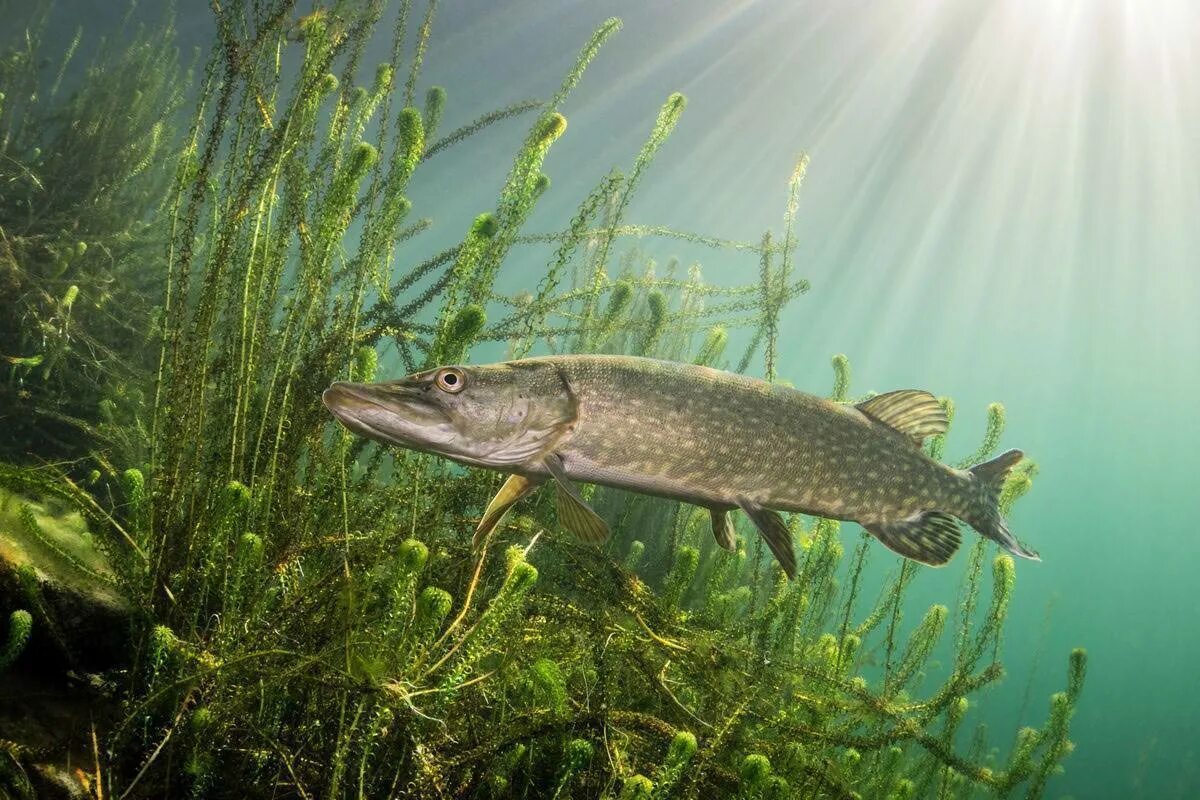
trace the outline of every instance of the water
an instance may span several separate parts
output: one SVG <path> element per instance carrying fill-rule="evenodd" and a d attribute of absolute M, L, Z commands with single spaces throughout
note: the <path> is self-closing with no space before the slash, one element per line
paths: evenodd
<path fill-rule="evenodd" d="M 1190 723 L 1200 712 L 1189 664 L 1200 652 L 1191 587 L 1197 548 L 1187 536 L 1200 505 L 1193 480 L 1200 471 L 1192 398 L 1200 387 L 1197 251 L 1200 165 L 1189 147 L 1197 138 L 1195 41 L 1200 15 L 1184 2 L 886 2 L 679 5 L 446 2 L 437 12 L 419 87 L 448 87 L 443 133 L 507 102 L 550 95 L 595 26 L 613 14 L 624 21 L 562 108 L 569 125 L 544 162 L 553 184 L 524 226 L 525 232 L 561 231 L 591 187 L 614 165 L 628 168 L 669 92 L 683 91 L 689 105 L 628 207 L 627 220 L 749 242 L 781 226 L 789 174 L 801 150 L 811 156 L 796 215 L 796 273 L 813 284 L 778 320 L 779 377 L 816 393 L 828 390 L 830 356 L 840 352 L 851 358 L 855 394 L 914 386 L 953 397 L 958 413 L 946 457 L 954 461 L 975 449 L 989 401 L 1003 401 L 1009 417 L 1003 444 L 1021 448 L 1040 465 L 1034 488 L 1010 517 L 1012 530 L 1042 553 L 1043 563 L 1017 563 L 1017 585 L 1002 643 L 1006 679 L 981 697 L 974 721 L 985 721 L 1003 751 L 1017 726 L 1044 724 L 1047 695 L 1062 688 L 1071 647 L 1088 648 L 1088 680 L 1070 734 L 1077 746 L 1047 797 L 1192 797 L 1200 786 Z M 498 123 L 473 142 L 438 156 L 437 170 L 417 170 L 407 193 L 434 222 L 421 241 L 421 254 L 456 245 L 475 214 L 491 209 L 530 121 Z M 651 258 L 701 261 L 706 279 L 721 286 L 757 282 L 757 256 L 647 238 L 639 244 Z M 62 49 L 79 23 L 89 38 L 120 28 L 107 4 L 60 2 L 53 13 L 47 51 Z M 921 573 L 904 604 L 912 622 L 930 603 L 952 604 L 967 561 L 964 552 L 943 571 Z M 546 268 L 548 249 L 511 252 L 499 273 L 497 292 L 534 291 Z M 214 29 L 205 4 L 183 3 L 178 11 L 179 44 L 208 51 Z M 893 563 L 878 552 L 865 577 L 868 603 Z M 387 35 L 371 40 L 363 65 L 386 58 Z M 503 357 L 503 342 L 474 349 L 476 363 Z M 403 370 L 395 352 L 381 347 L 381 374 Z M 846 525 L 840 538 L 851 551 L 858 528 Z"/>

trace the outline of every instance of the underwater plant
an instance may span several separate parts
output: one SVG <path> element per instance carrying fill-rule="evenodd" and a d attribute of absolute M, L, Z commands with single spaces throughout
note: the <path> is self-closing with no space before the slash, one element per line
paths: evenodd
<path fill-rule="evenodd" d="M 1071 746 L 1067 735 L 1087 664 L 1081 650 L 1070 657 L 1066 692 L 1054 696 L 1045 727 L 1021 731 L 1005 761 L 978 735 L 961 747 L 973 697 L 1000 677 L 1001 630 L 1016 576 L 1012 560 L 981 538 L 969 552 L 956 614 L 934 605 L 915 627 L 906 624 L 905 592 L 924 567 L 901 562 L 873 602 L 864 601 L 863 566 L 879 553 L 864 533 L 847 556 L 838 522 L 792 515 L 788 530 L 798 548 L 797 580 L 788 582 L 745 529 L 729 552 L 714 545 L 706 519 L 675 502 L 604 489 L 584 490 L 615 533 L 604 549 L 582 545 L 561 533 L 547 498 L 532 497 L 476 551 L 468 535 L 499 483 L 494 475 L 354 438 L 331 424 L 318 396 L 333 380 L 372 381 L 390 352 L 407 369 L 466 358 L 480 342 L 504 342 L 513 356 L 537 351 L 631 353 L 778 376 L 777 326 L 785 304 L 809 288 L 794 272 L 794 222 L 805 159 L 789 180 L 782 235 L 744 244 L 626 222 L 628 203 L 685 110 L 682 95 L 668 96 L 630 170 L 603 175 L 562 232 L 524 233 L 531 210 L 552 192 L 543 159 L 568 128 L 561 104 L 620 22 L 608 19 L 590 37 L 553 97 L 503 107 L 439 138 L 438 127 L 454 91 L 433 87 L 417 98 L 436 2 L 417 14 L 407 0 L 396 9 L 390 61 L 363 66 L 366 39 L 384 22 L 385 2 L 340 2 L 304 16 L 287 3 L 214 5 L 218 31 L 166 204 L 166 255 L 146 412 L 136 421 L 113 417 L 137 446 L 98 449 L 88 482 L 55 469 L 0 465 L 0 485 L 79 508 L 135 610 L 128 663 L 110 674 L 120 708 L 96 752 L 96 796 L 501 797 L 554 798 L 1039 796 Z M 411 176 L 495 122 L 532 116 L 503 186 L 451 249 L 419 256 L 421 199 L 409 196 Z M 689 240 L 759 264 L 759 281 L 735 288 L 706 284 L 699 266 L 660 268 L 635 245 L 647 237 Z M 508 297 L 495 290 L 511 251 L 549 249 L 547 266 L 534 292 Z M 1007 483 L 1002 503 L 1010 504 L 1029 488 L 1032 469 L 1023 465 Z M 849 399 L 849 362 L 838 357 L 833 400 Z M 943 640 L 952 646 L 952 666 L 939 676 L 930 658 Z M 1004 422 L 1000 412 L 978 459 L 993 454 Z M 290 75 L 275 54 L 295 50 L 300 70 Z M 940 434 L 927 447 L 940 457 L 947 439 Z M 745 350 L 727 353 L 738 332 Z"/>
<path fill-rule="evenodd" d="M 154 215 L 168 193 L 175 118 L 186 82 L 178 64 L 170 21 L 137 29 L 127 18 L 122 39 L 101 44 L 87 65 L 77 69 L 82 28 L 58 59 L 46 56 L 44 39 L 50 5 L 41 3 L 6 10 L 5 34 L 0 40 L 0 414 L 6 435 L 0 440 L 0 456 L 7 460 L 77 458 L 105 434 L 100 430 L 114 416 L 134 418 L 141 410 L 141 392 L 152 364 L 146 346 L 162 274 L 154 265 L 162 254 L 165 232 Z"/>
<path fill-rule="evenodd" d="M 14 610 L 9 616 L 7 635 L 3 649 L 0 649 L 0 673 L 12 665 L 20 655 L 29 639 L 32 627 L 32 617 L 29 612 L 23 609 Z"/>

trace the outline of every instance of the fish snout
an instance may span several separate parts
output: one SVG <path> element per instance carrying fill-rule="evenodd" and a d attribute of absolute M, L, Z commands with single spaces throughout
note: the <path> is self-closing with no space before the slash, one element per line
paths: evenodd
<path fill-rule="evenodd" d="M 448 423 L 448 413 L 425 396 L 420 387 L 404 381 L 374 384 L 364 384 L 338 381 L 332 384 L 322 393 L 322 402 L 333 416 L 356 433 L 396 444 L 407 444 L 429 438 L 427 429 Z"/>
<path fill-rule="evenodd" d="M 395 381 L 388 383 L 366 384 L 338 381 L 330 385 L 322 394 L 322 401 L 330 411 L 362 409 L 381 409 L 395 413 L 407 408 L 429 405 L 427 399 L 422 397 L 421 387 L 402 381 Z"/>
<path fill-rule="evenodd" d="M 399 442 L 391 428 L 395 427 L 395 411 L 383 404 L 384 400 L 372 386 L 347 382 L 334 382 L 322 394 L 322 402 L 335 419 L 351 431 L 359 435 L 378 440 L 393 443 Z"/>
<path fill-rule="evenodd" d="M 340 381 L 332 383 L 322 394 L 321 399 L 326 408 L 335 413 L 358 401 L 358 405 L 362 403 L 363 398 L 354 392 L 355 384 Z"/>
<path fill-rule="evenodd" d="M 378 406 L 361 390 L 367 387 L 347 382 L 335 382 L 322 393 L 322 402 L 332 416 L 352 430 L 363 435 L 371 435 L 365 428 L 366 419 L 377 414 Z"/>
<path fill-rule="evenodd" d="M 338 381 L 332 384 L 322 393 L 322 402 L 334 417 L 353 428 L 365 422 L 396 414 L 404 408 L 403 402 L 397 402 L 390 393 L 381 391 L 379 386 Z"/>

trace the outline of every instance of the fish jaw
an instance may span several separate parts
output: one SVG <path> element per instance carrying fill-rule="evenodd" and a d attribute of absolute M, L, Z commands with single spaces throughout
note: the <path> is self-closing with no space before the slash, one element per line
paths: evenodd
<path fill-rule="evenodd" d="M 335 418 L 356 434 L 387 444 L 428 452 L 438 452 L 450 446 L 455 435 L 450 417 L 435 405 L 422 397 L 421 389 L 401 381 L 384 384 L 361 384 L 337 381 L 322 393 L 322 402 Z"/>

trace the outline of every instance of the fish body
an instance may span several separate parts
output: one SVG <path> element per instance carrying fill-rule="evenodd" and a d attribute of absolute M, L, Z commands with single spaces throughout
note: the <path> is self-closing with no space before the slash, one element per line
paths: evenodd
<path fill-rule="evenodd" d="M 859 521 L 893 519 L 931 506 L 960 508 L 966 502 L 957 490 L 965 483 L 964 476 L 934 461 L 893 430 L 885 428 L 851 406 L 841 405 L 794 389 L 706 367 L 636 358 L 567 357 L 556 360 L 576 391 L 581 411 L 572 435 L 559 446 L 568 474 L 577 480 L 663 496 L 703 506 L 737 506 L 740 498 L 752 498 L 768 508 Z"/>
<path fill-rule="evenodd" d="M 560 489 L 559 517 L 584 539 L 602 539 L 607 530 L 574 489 L 574 482 L 599 484 L 678 500 L 711 509 L 716 540 L 727 548 L 734 544 L 727 512 L 740 508 L 755 522 L 789 576 L 796 570 L 790 534 L 776 511 L 799 512 L 859 523 L 894 551 L 928 564 L 945 563 L 961 541 L 956 520 L 963 520 L 1016 554 L 1036 558 L 1010 535 L 996 505 L 1006 472 L 1022 457 L 1016 450 L 969 470 L 957 470 L 929 458 L 920 445 L 925 437 L 946 430 L 945 412 L 930 394 L 908 389 L 872 398 L 857 405 L 839 404 L 795 389 L 702 366 L 624 356 L 578 355 L 541 357 L 489 365 L 444 367 L 383 384 L 335 384 L 324 394 L 325 403 L 346 426 L 371 438 L 514 474 L 490 507 L 492 526 L 514 501 L 545 481 L 554 481 Z"/>

